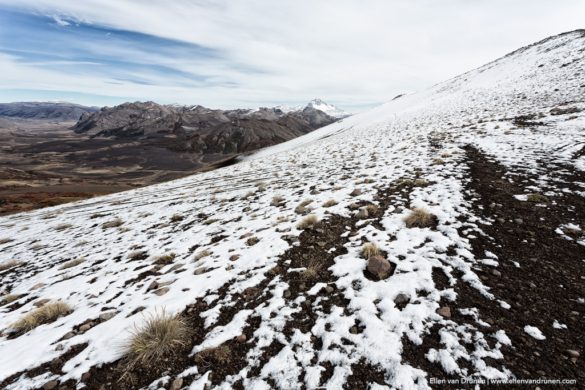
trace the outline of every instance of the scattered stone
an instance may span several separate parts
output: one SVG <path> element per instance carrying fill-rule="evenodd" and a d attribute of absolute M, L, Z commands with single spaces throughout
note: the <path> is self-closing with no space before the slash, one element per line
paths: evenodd
<path fill-rule="evenodd" d="M 232 255 L 229 258 L 230 261 L 234 261 L 238 260 L 240 256 L 236 254 Z"/>
<path fill-rule="evenodd" d="M 523 219 L 519 218 L 515 218 L 517 219 L 514 219 L 514 222 L 517 224 L 523 224 Z"/>
<path fill-rule="evenodd" d="M 237 342 L 242 343 L 246 342 L 247 338 L 245 334 L 241 334 L 237 336 L 236 339 Z"/>
<path fill-rule="evenodd" d="M 64 349 L 64 345 L 60 343 L 61 344 L 57 344 L 56 348 L 55 346 L 55 351 L 62 351 Z"/>
<path fill-rule="evenodd" d="M 410 302 L 410 296 L 404 293 L 399 293 L 394 300 L 394 303 L 398 306 L 404 305 Z"/>
<path fill-rule="evenodd" d="M 155 290 L 158 289 L 159 285 L 157 281 L 154 281 L 148 286 L 147 291 Z"/>
<path fill-rule="evenodd" d="M 536 284 L 532 282 L 530 282 L 529 285 L 529 287 L 535 289 L 533 288 L 537 288 Z"/>
<path fill-rule="evenodd" d="M 291 297 L 291 293 L 290 290 L 285 290 L 283 294 L 284 299 L 285 298 L 289 298 Z"/>
<path fill-rule="evenodd" d="M 43 283 L 38 283 L 34 285 L 29 289 L 33 290 L 36 290 L 45 286 L 45 284 Z"/>
<path fill-rule="evenodd" d="M 451 318 L 451 311 L 450 307 L 445 307 L 447 306 L 443 307 L 442 307 L 437 310 L 437 314 L 441 315 L 443 317 L 447 318 Z"/>
<path fill-rule="evenodd" d="M 197 268 L 194 272 L 194 275 L 200 275 L 206 272 L 207 271 L 206 267 L 201 267 Z"/>
<path fill-rule="evenodd" d="M 50 390 L 55 389 L 58 385 L 60 383 L 55 380 L 51 380 L 43 385 L 43 390 Z"/>
<path fill-rule="evenodd" d="M 181 377 L 177 377 L 172 383 L 169 389 L 170 390 L 180 390 L 183 385 L 183 378 Z"/>
<path fill-rule="evenodd" d="M 501 224 L 504 224 L 505 223 L 505 219 L 503 218 L 497 218 L 497 222 Z"/>
<path fill-rule="evenodd" d="M 357 334 L 358 332 L 358 328 L 356 326 L 352 326 L 350 329 L 350 333 L 353 334 Z"/>
<path fill-rule="evenodd" d="M 260 241 L 257 237 L 251 237 L 246 240 L 246 244 L 249 246 L 252 246 L 256 244 Z"/>
<path fill-rule="evenodd" d="M 73 332 L 69 332 L 67 333 L 63 336 L 63 340 L 67 340 L 74 337 L 76 334 Z"/>
<path fill-rule="evenodd" d="M 567 355 L 568 355 L 572 358 L 577 358 L 581 355 L 580 354 L 578 351 L 570 349 L 568 349 L 565 351 Z"/>
<path fill-rule="evenodd" d="M 329 285 L 325 287 L 325 291 L 328 293 L 333 293 L 335 289 L 334 288 L 333 286 L 329 286 Z"/>
<path fill-rule="evenodd" d="M 495 269 L 493 269 L 491 273 L 493 273 L 491 274 L 497 277 L 501 277 L 502 273 L 501 275 L 501 272 Z"/>
<path fill-rule="evenodd" d="M 90 372 L 84 372 L 86 373 L 82 374 L 81 379 L 83 382 L 87 382 L 91 377 L 91 376 Z"/>
<path fill-rule="evenodd" d="M 374 255 L 376 256 L 371 256 L 368 260 L 367 265 L 367 269 L 371 274 L 376 276 L 380 279 L 384 279 L 389 276 L 390 270 L 391 270 L 391 266 L 389 261 L 383 257 L 379 255 Z"/>

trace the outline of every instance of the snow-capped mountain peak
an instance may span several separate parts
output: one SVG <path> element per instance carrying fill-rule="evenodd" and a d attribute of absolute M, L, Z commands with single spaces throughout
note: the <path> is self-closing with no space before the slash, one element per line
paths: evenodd
<path fill-rule="evenodd" d="M 308 103 L 306 107 L 313 108 L 321 111 L 333 117 L 338 118 L 346 117 L 350 115 L 350 114 L 341 109 L 318 98 L 315 98 Z"/>

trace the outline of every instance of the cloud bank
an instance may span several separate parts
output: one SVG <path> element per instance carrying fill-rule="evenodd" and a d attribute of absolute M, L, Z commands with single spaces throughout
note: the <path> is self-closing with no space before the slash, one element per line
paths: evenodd
<path fill-rule="evenodd" d="M 484 0 L 405 1 L 391 0 L 348 1 L 264 0 L 226 1 L 176 0 L 172 1 L 66 0 L 0 0 L 0 100 L 70 100 L 86 104 L 114 104 L 128 100 L 153 100 L 165 103 L 199 104 L 221 108 L 301 103 L 318 96 L 346 108 L 355 110 L 389 100 L 397 94 L 421 89 L 481 65 L 517 48 L 554 34 L 583 27 L 585 4 L 582 0 L 534 0 L 530 1 Z"/>

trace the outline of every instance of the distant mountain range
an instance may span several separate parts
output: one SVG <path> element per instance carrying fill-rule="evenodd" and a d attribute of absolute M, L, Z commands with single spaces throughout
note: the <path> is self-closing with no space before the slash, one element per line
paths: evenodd
<path fill-rule="evenodd" d="M 78 120 L 82 114 L 99 111 L 99 107 L 91 107 L 79 105 L 71 103 L 61 102 L 16 102 L 14 103 L 0 103 L 0 117 L 18 118 L 27 119 L 37 119 L 61 121 L 65 121 Z"/>
<path fill-rule="evenodd" d="M 211 109 L 198 105 L 194 106 L 162 105 L 152 102 L 142 102 L 126 103 L 113 107 L 105 107 L 96 112 L 84 112 L 74 128 L 74 132 L 87 134 L 91 137 L 103 137 L 161 139 L 167 147 L 174 150 L 207 154 L 229 154 L 246 152 L 292 139 L 334 122 L 348 114 L 320 100 L 313 100 L 304 107 L 290 108 L 277 107 L 269 108 L 223 110 Z"/>

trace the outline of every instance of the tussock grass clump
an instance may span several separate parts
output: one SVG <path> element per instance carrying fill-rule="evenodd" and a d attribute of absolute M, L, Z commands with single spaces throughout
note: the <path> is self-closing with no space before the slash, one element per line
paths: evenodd
<path fill-rule="evenodd" d="M 425 187 L 429 185 L 429 182 L 425 179 L 419 178 L 415 180 L 414 179 L 413 185 L 416 187 Z"/>
<path fill-rule="evenodd" d="M 434 158 L 432 162 L 434 166 L 435 165 L 442 165 L 446 162 L 443 159 L 439 158 Z"/>
<path fill-rule="evenodd" d="M 305 214 L 309 212 L 310 208 L 306 207 L 314 201 L 312 200 L 308 199 L 303 201 L 294 209 L 295 213 L 300 214 Z"/>
<path fill-rule="evenodd" d="M 201 364 L 207 365 L 211 363 L 220 364 L 225 364 L 229 363 L 231 359 L 232 353 L 231 349 L 226 345 L 221 345 L 214 348 L 210 348 L 202 351 L 197 354 L 195 358 L 196 363 Z"/>
<path fill-rule="evenodd" d="M 9 327 L 18 332 L 27 332 L 41 325 L 55 321 L 60 317 L 68 315 L 72 312 L 72 308 L 67 303 L 58 301 L 59 302 L 48 303 L 26 314 Z"/>
<path fill-rule="evenodd" d="M 532 193 L 534 194 L 530 194 L 527 196 L 527 200 L 528 202 L 537 203 L 546 203 L 550 200 L 546 196 L 538 193 Z"/>
<path fill-rule="evenodd" d="M 204 250 L 200 251 L 194 256 L 194 260 L 197 261 L 203 258 L 212 255 L 210 254 L 212 253 L 207 250 Z"/>
<path fill-rule="evenodd" d="M 368 259 L 373 256 L 376 256 L 380 254 L 380 251 L 376 244 L 372 243 L 373 242 L 370 242 L 366 243 L 362 246 L 361 251 L 362 256 L 366 259 Z"/>
<path fill-rule="evenodd" d="M 69 229 L 73 226 L 72 225 L 68 223 L 63 223 L 54 227 L 54 230 L 59 231 L 61 231 Z"/>
<path fill-rule="evenodd" d="M 164 310 L 162 312 L 153 314 L 146 317 L 144 323 L 139 326 L 135 326 L 131 332 L 131 336 L 127 343 L 123 346 L 122 351 L 128 360 L 128 368 L 131 369 L 138 366 L 146 368 L 162 363 L 167 359 L 174 356 L 181 349 L 190 345 L 190 330 L 184 319 L 179 316 L 167 314 Z"/>
<path fill-rule="evenodd" d="M 424 208 L 413 208 L 410 213 L 410 214 L 405 217 L 404 220 L 405 223 L 408 228 L 412 228 L 416 227 L 421 228 L 431 227 L 435 226 L 437 221 L 437 217 Z"/>
<path fill-rule="evenodd" d="M 317 260 L 312 259 L 308 262 L 305 268 L 301 273 L 301 277 L 306 280 L 311 280 L 316 279 L 319 275 L 319 274 L 322 269 L 323 264 Z"/>
<path fill-rule="evenodd" d="M 203 222 L 204 225 L 210 225 L 219 221 L 221 220 L 218 219 L 210 218 L 204 221 Z"/>
<path fill-rule="evenodd" d="M 114 219 L 103 223 L 102 226 L 103 229 L 114 228 L 121 226 L 124 222 L 119 218 L 116 218 Z"/>
<path fill-rule="evenodd" d="M 71 268 L 76 266 L 84 262 L 86 260 L 82 257 L 72 260 L 69 261 L 63 264 L 58 268 L 61 270 Z"/>
<path fill-rule="evenodd" d="M 2 296 L 0 299 L 0 305 L 5 305 L 14 302 L 24 296 L 24 294 L 9 294 Z"/>
<path fill-rule="evenodd" d="M 339 203 L 336 200 L 332 199 L 329 200 L 325 202 L 324 202 L 322 206 L 325 207 L 331 207 L 336 205 Z"/>
<path fill-rule="evenodd" d="M 284 199 L 282 196 L 276 195 L 272 198 L 272 199 L 270 204 L 273 206 L 278 207 L 284 204 Z"/>
<path fill-rule="evenodd" d="M 362 194 L 362 190 L 358 188 L 355 188 L 349 195 L 353 197 L 358 196 Z"/>
<path fill-rule="evenodd" d="M 316 215 L 312 214 L 305 216 L 297 225 L 297 228 L 302 230 L 307 229 L 313 228 L 318 222 L 318 219 Z"/>
<path fill-rule="evenodd" d="M 176 257 L 176 254 L 174 253 L 169 253 L 157 257 L 154 262 L 155 264 L 162 265 L 167 265 L 172 263 Z"/>
<path fill-rule="evenodd" d="M 184 218 L 184 216 L 180 214 L 173 214 L 170 219 L 170 222 L 174 223 L 182 221 Z"/>
<path fill-rule="evenodd" d="M 143 250 L 136 250 L 131 252 L 126 256 L 132 261 L 143 260 L 147 258 L 148 256 L 148 252 Z"/>
<path fill-rule="evenodd" d="M 367 211 L 369 215 L 374 215 L 378 213 L 379 209 L 379 208 L 377 205 L 373 204 L 369 204 L 365 206 L 365 208 Z"/>
<path fill-rule="evenodd" d="M 13 239 L 9 238 L 1 238 L 0 240 L 0 244 L 4 244 L 14 241 Z"/>
<path fill-rule="evenodd" d="M 21 262 L 16 260 L 11 259 L 13 260 L 8 260 L 1 263 L 0 264 L 0 271 L 4 271 L 17 266 L 21 264 Z"/>

